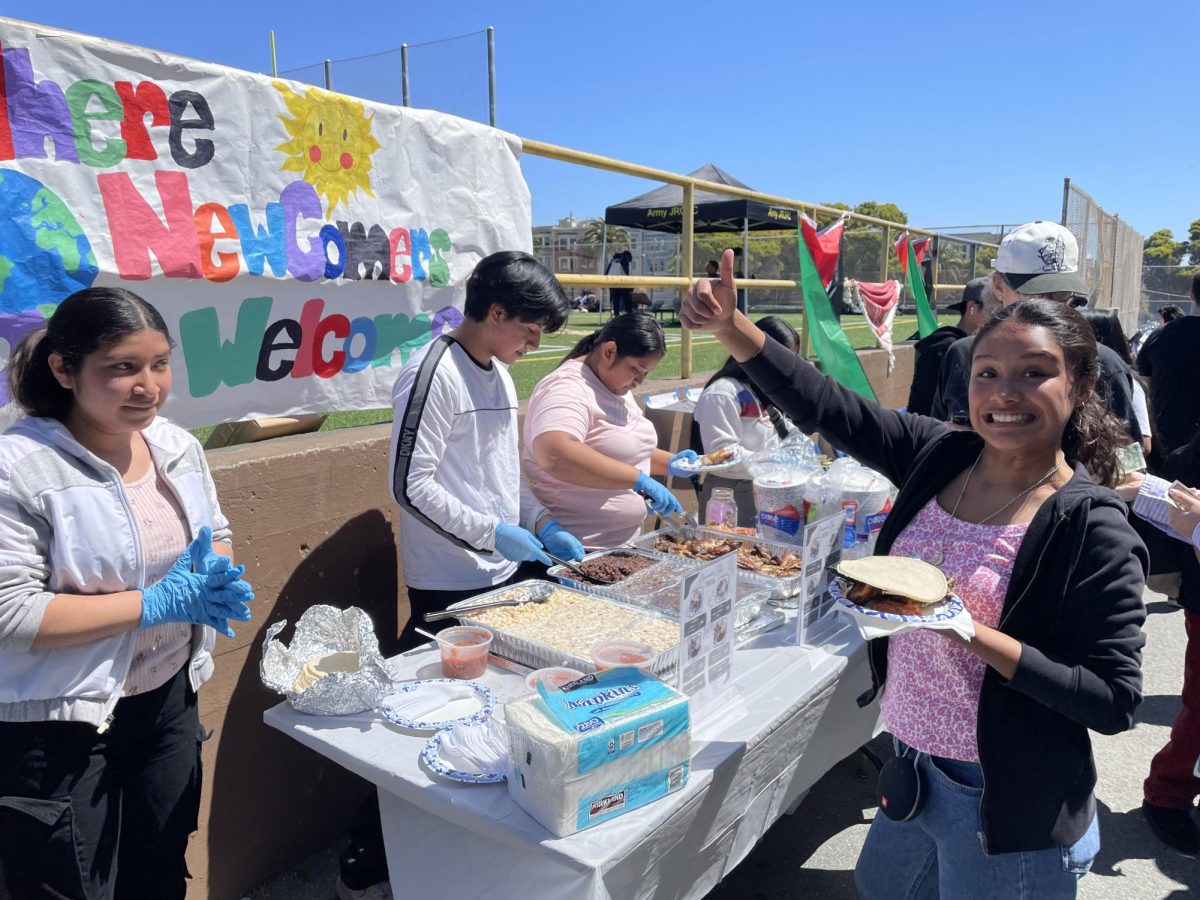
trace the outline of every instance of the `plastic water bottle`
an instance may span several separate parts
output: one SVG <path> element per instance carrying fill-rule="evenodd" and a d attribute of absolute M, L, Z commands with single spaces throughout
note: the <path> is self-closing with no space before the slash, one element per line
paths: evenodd
<path fill-rule="evenodd" d="M 731 528 L 737 527 L 738 517 L 738 511 L 732 488 L 714 488 L 706 505 L 705 512 L 705 524 L 709 526 L 719 525 Z"/>

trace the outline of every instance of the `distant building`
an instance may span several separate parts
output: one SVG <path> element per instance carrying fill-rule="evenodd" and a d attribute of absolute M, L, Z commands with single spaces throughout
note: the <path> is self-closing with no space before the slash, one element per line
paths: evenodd
<path fill-rule="evenodd" d="M 599 262 L 602 246 L 584 243 L 589 222 L 576 219 L 572 214 L 551 226 L 534 226 L 533 231 L 533 255 L 555 274 L 599 273 Z"/>
<path fill-rule="evenodd" d="M 602 274 L 614 251 L 612 246 L 605 247 L 584 242 L 592 220 L 580 220 L 569 214 L 555 225 L 535 226 L 533 230 L 533 255 L 556 274 Z M 629 248 L 633 256 L 630 274 L 671 275 L 677 272 L 679 253 L 679 236 L 630 229 L 626 231 L 630 243 Z M 668 288 L 648 291 L 652 299 L 669 298 L 676 294 Z"/>

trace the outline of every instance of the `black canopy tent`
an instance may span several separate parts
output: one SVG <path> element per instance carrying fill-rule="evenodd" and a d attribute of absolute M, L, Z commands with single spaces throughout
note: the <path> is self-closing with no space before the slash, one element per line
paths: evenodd
<path fill-rule="evenodd" d="M 694 191 L 693 233 L 738 233 L 742 235 L 741 278 L 749 277 L 749 233 L 753 231 L 794 230 L 798 223 L 796 210 L 745 198 L 734 197 L 697 187 Z M 607 227 L 616 226 L 675 234 L 681 233 L 683 226 L 683 186 L 664 183 L 655 189 L 626 201 L 606 208 L 604 221 L 605 231 L 602 265 L 607 258 Z M 752 189 L 717 166 L 709 163 L 690 173 L 690 177 L 745 189 Z"/>
<path fill-rule="evenodd" d="M 695 192 L 694 232 L 698 233 L 735 232 L 794 229 L 796 225 L 796 210 L 697 188 Z M 670 233 L 681 233 L 683 221 L 683 187 L 678 185 L 665 184 L 642 195 L 606 208 L 605 225 L 628 227 Z M 689 173 L 691 177 L 741 188 L 750 189 L 746 185 L 711 163 Z"/>

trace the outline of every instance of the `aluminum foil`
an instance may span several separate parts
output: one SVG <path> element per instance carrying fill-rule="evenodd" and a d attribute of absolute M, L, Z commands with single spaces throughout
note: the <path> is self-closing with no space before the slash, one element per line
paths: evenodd
<path fill-rule="evenodd" d="M 260 675 L 263 684 L 274 691 L 286 695 L 292 707 L 301 712 L 314 715 L 345 715 L 375 709 L 391 689 L 395 675 L 380 653 L 372 621 L 364 611 L 356 607 L 341 609 L 328 605 L 314 605 L 305 611 L 297 622 L 291 644 L 287 645 L 273 638 L 289 623 L 282 620 L 269 626 L 264 639 Z M 338 651 L 352 651 L 359 653 L 360 669 L 356 672 L 327 674 L 300 693 L 292 688 L 306 664 L 315 658 Z"/>

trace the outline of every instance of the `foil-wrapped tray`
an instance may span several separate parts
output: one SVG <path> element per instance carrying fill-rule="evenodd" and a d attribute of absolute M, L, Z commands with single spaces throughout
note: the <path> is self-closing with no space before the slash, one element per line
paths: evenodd
<path fill-rule="evenodd" d="M 299 712 L 315 715 L 346 715 L 374 709 L 391 688 L 394 674 L 380 653 L 372 621 L 366 612 L 356 607 L 341 609 L 328 605 L 315 605 L 304 611 L 296 623 L 291 643 L 286 645 L 274 638 L 287 626 L 287 619 L 269 625 L 263 641 L 259 676 L 265 686 L 286 696 L 290 704 Z M 336 672 L 326 675 L 299 692 L 293 688 L 308 663 L 328 654 L 349 651 L 359 655 L 359 669 L 353 672 Z"/>
<path fill-rule="evenodd" d="M 651 662 L 651 671 L 660 676 L 674 670 L 678 660 L 677 623 L 661 613 L 622 601 L 615 597 L 538 580 L 527 580 L 510 586 L 483 593 L 449 606 L 463 623 L 488 628 L 493 634 L 492 653 L 534 668 L 564 666 L 588 673 L 596 671 L 596 665 L 582 644 L 593 645 L 603 640 L 624 638 L 642 640 L 637 630 L 640 625 L 663 637 L 662 644 L 669 634 L 676 643 L 661 650 Z M 469 607 L 493 600 L 511 597 L 548 597 L 557 591 L 562 592 L 561 599 L 568 601 L 561 613 L 548 614 L 538 625 L 561 630 L 564 636 L 564 646 L 557 646 L 520 633 L 522 625 L 507 626 L 499 623 L 513 618 L 513 611 L 524 607 L 504 607 L 472 614 Z M 569 635 L 574 635 L 574 647 L 568 647 Z"/>
<path fill-rule="evenodd" d="M 738 567 L 738 580 L 769 591 L 771 599 L 780 600 L 793 597 L 801 593 L 803 585 L 803 571 L 792 576 L 777 577 Z M 695 536 L 707 539 L 724 540 L 740 545 L 757 545 L 773 553 L 781 554 L 787 552 L 800 556 L 802 548 L 792 545 L 769 541 L 756 537 L 740 535 L 720 530 L 702 528 L 693 530 Z M 658 538 L 663 536 L 678 537 L 678 529 L 664 528 L 645 534 L 629 542 L 631 547 L 654 553 L 663 553 L 655 548 Z M 677 558 L 687 559 L 691 557 L 681 556 Z"/>

